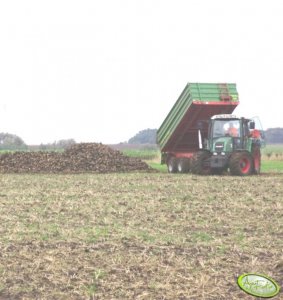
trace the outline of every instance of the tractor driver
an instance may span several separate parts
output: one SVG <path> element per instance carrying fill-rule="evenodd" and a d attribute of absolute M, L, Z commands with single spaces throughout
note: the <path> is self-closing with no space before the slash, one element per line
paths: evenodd
<path fill-rule="evenodd" d="M 229 127 L 226 131 L 226 134 L 232 137 L 238 137 L 239 135 L 238 129 L 234 126 L 233 122 L 229 122 Z"/>

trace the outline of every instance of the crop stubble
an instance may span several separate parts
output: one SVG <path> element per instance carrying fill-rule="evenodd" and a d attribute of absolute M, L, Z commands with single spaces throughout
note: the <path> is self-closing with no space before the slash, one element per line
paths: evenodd
<path fill-rule="evenodd" d="M 258 272 L 271 276 L 282 286 L 283 280 L 283 176 L 265 176 L 242 178 L 226 176 L 201 177 L 188 175 L 150 174 L 144 173 L 118 174 L 42 175 L 1 175 L 0 214 L 0 299 L 254 299 L 237 288 L 236 277 L 245 272 Z"/>

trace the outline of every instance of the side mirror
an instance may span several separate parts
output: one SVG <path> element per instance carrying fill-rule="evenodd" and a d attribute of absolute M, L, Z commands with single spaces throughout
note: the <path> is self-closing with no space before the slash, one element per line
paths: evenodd
<path fill-rule="evenodd" d="M 249 124 L 249 129 L 253 130 L 254 128 L 255 130 L 255 122 L 253 121 L 252 120 Z"/>

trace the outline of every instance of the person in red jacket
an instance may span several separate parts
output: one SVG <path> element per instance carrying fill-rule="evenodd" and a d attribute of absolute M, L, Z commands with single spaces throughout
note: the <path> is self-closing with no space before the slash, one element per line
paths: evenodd
<path fill-rule="evenodd" d="M 239 136 L 239 132 L 237 128 L 234 126 L 233 122 L 230 122 L 229 124 L 229 128 L 227 129 L 226 134 L 232 137 L 237 137 Z"/>

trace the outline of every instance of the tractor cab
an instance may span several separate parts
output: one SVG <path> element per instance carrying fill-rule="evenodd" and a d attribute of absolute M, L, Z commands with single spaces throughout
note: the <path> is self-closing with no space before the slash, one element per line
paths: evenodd
<path fill-rule="evenodd" d="M 204 142 L 204 146 L 199 153 L 195 157 L 192 164 L 193 166 L 192 170 L 196 173 L 200 173 L 203 171 L 209 173 L 214 173 L 218 174 L 225 170 L 230 169 L 230 172 L 234 175 L 247 175 L 260 172 L 260 156 L 261 158 L 260 149 L 263 144 L 263 135 L 259 120 L 240 118 L 234 115 L 228 114 L 216 115 L 212 117 L 209 122 L 207 139 Z"/>
<path fill-rule="evenodd" d="M 208 150 L 215 154 L 215 155 L 220 154 L 224 155 L 233 151 L 238 150 L 242 150 L 247 149 L 248 145 L 247 141 L 250 134 L 250 130 L 254 129 L 253 128 L 254 124 L 251 119 L 238 118 L 233 115 L 217 115 L 211 118 L 209 129 Z"/>

